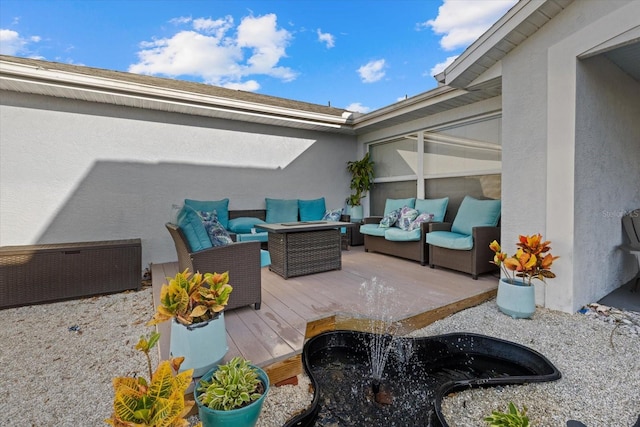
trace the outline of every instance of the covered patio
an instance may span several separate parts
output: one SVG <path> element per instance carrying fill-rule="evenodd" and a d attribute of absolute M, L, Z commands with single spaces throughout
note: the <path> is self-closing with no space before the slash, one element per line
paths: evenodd
<path fill-rule="evenodd" d="M 388 316 L 398 323 L 397 334 L 404 334 L 423 327 L 458 311 L 474 306 L 495 296 L 498 281 L 492 274 L 484 275 L 475 280 L 469 275 L 442 269 L 432 269 L 415 262 L 375 253 L 365 253 L 363 247 L 359 246 L 342 252 L 342 269 L 333 271 L 285 279 L 266 268 L 262 268 L 262 306 L 258 311 L 249 306 L 225 312 L 225 321 L 229 351 L 224 360 L 240 355 L 265 368 L 274 384 L 302 373 L 301 352 L 306 338 L 328 329 L 367 330 L 369 318 L 379 318 L 382 310 L 388 310 Z M 166 278 L 174 276 L 178 271 L 177 263 L 152 264 L 154 306 L 159 296 L 160 289 Z M 369 285 L 374 278 L 384 286 L 385 293 L 374 301 L 382 301 L 379 307 L 374 306 L 363 292 L 362 283 Z M 157 326 L 161 334 L 160 359 L 168 359 L 170 327 L 167 321 Z M 232 277 L 229 284 L 234 285 Z"/>

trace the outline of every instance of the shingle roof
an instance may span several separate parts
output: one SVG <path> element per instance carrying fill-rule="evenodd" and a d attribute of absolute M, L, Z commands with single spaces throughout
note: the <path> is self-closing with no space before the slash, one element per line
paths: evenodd
<path fill-rule="evenodd" d="M 225 88 L 196 82 L 151 76 L 77 65 L 4 55 L 0 55 L 0 61 L 6 61 L 41 68 L 85 75 L 93 77 L 104 78 L 143 85 L 182 91 L 246 102 L 266 105 L 334 116 L 341 117 L 346 110 L 337 108 L 283 98 L 244 91 Z"/>

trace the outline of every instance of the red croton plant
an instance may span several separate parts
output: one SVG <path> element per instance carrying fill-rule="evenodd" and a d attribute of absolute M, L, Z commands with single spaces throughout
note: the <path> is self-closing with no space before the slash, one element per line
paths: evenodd
<path fill-rule="evenodd" d="M 513 282 L 516 277 L 522 278 L 525 285 L 530 286 L 532 279 L 537 279 L 543 282 L 548 278 L 554 278 L 557 276 L 550 269 L 553 263 L 558 257 L 548 253 L 551 249 L 550 245 L 551 241 L 543 241 L 542 235 L 538 233 L 530 236 L 520 235 L 519 240 L 517 244 L 518 248 L 515 254 L 511 258 L 502 250 L 499 243 L 494 240 L 489 246 L 495 253 L 492 263 L 501 267 L 509 282 Z"/>

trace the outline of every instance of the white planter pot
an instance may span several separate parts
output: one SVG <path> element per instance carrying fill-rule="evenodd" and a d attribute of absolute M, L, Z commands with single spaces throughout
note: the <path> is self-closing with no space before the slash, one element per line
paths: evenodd
<path fill-rule="evenodd" d="M 227 339 L 223 312 L 218 317 L 207 322 L 195 324 L 187 326 L 181 324 L 174 319 L 171 322 L 170 349 L 171 357 L 177 357 L 184 356 L 185 358 L 180 368 L 181 372 L 192 368 L 194 369 L 193 378 L 202 377 L 204 374 L 222 361 L 228 350 Z"/>
<path fill-rule="evenodd" d="M 516 280 L 511 282 L 506 279 L 500 279 L 496 302 L 500 311 L 514 318 L 530 318 L 535 312 L 535 290 L 534 286 L 527 286 L 520 280 Z"/>

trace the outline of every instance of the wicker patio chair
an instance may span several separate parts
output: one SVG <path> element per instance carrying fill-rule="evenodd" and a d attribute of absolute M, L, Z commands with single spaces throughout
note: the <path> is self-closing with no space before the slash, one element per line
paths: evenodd
<path fill-rule="evenodd" d="M 211 273 L 215 272 L 220 273 L 228 271 L 233 290 L 225 310 L 229 310 L 253 304 L 256 310 L 260 310 L 261 300 L 261 274 L 260 241 L 239 242 L 223 246 L 214 247 L 197 252 L 191 252 L 190 248 L 184 235 L 178 226 L 167 222 L 166 226 L 174 241 L 178 257 L 179 270 L 183 271 L 188 268 L 190 272 Z"/>

